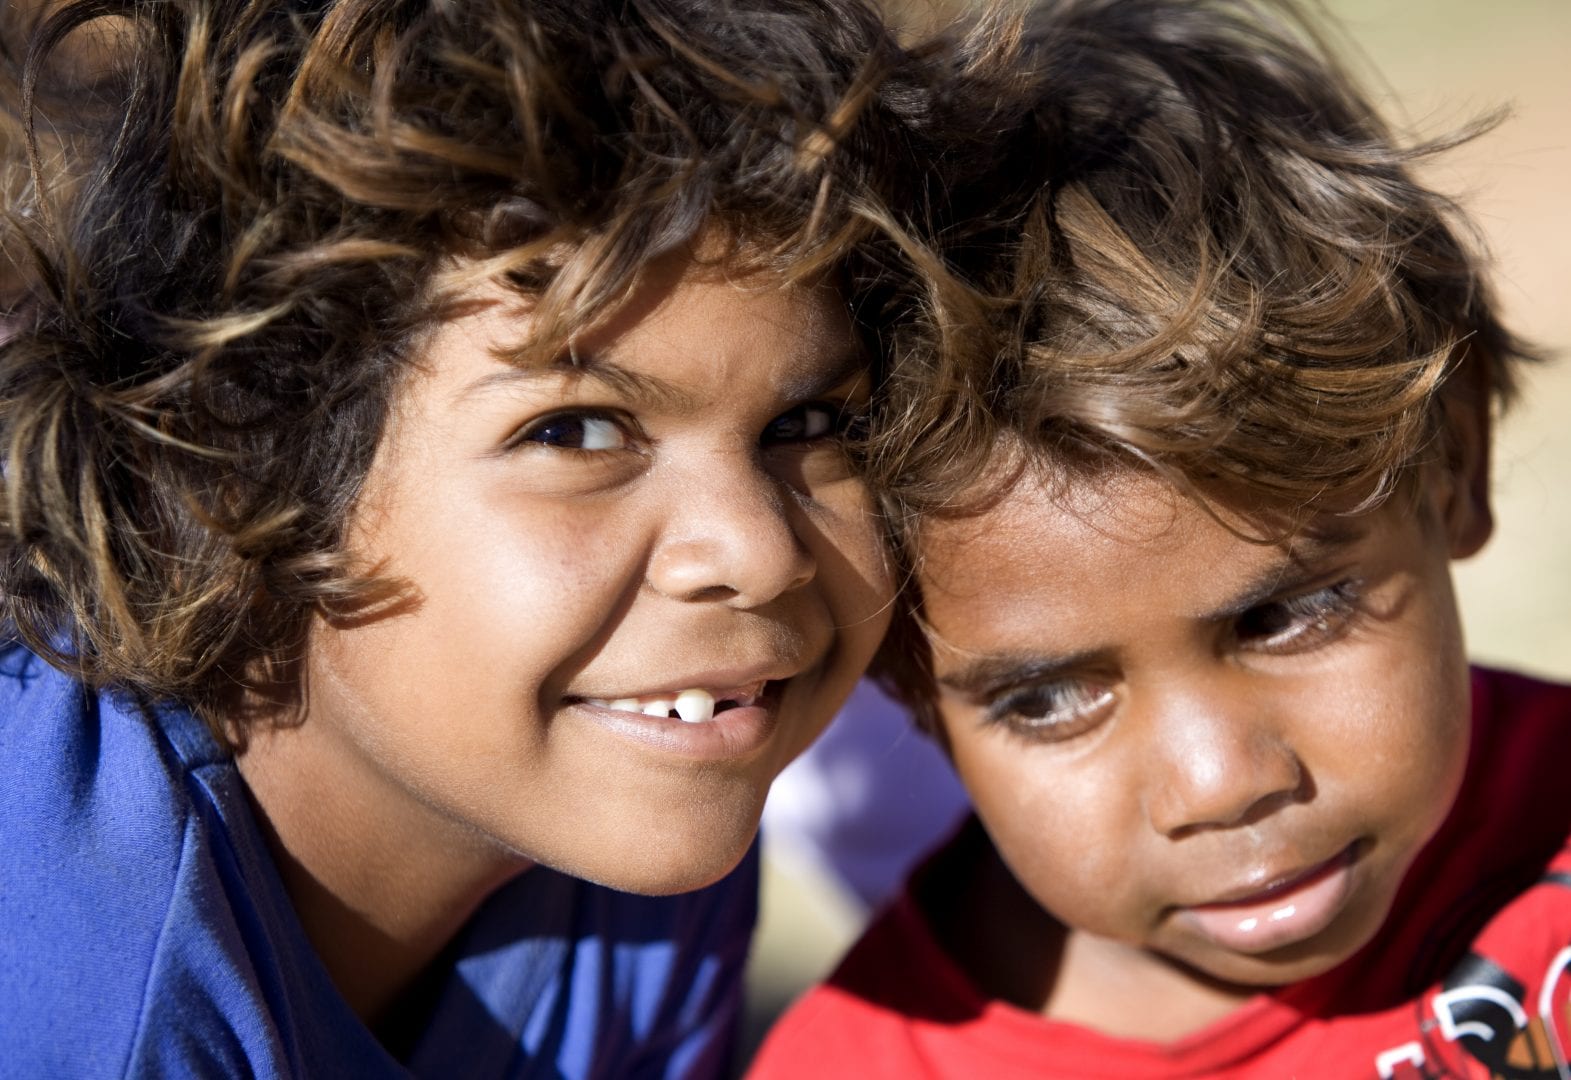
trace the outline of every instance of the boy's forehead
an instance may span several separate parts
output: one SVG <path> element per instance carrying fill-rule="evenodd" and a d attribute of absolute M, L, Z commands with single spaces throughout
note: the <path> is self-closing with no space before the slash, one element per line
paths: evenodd
<path fill-rule="evenodd" d="M 612 349 L 634 331 L 648 340 L 675 348 L 703 347 L 692 340 L 695 327 L 710 326 L 717 335 L 755 337 L 770 333 L 801 340 L 816 349 L 852 339 L 851 328 L 839 288 L 820 276 L 804 281 L 736 259 L 716 263 L 677 254 L 649 266 L 625 301 L 574 338 L 575 346 L 590 353 Z M 777 297 L 782 303 L 767 305 L 742 305 L 736 301 L 748 297 Z"/>
<path fill-rule="evenodd" d="M 919 524 L 917 535 L 918 578 L 925 595 L 939 592 L 954 598 L 995 598 L 1000 591 L 1041 598 L 1060 584 L 1082 596 L 1088 584 L 1115 591 L 1144 575 L 1159 574 L 1208 557 L 1227 563 L 1210 567 L 1217 587 L 1224 592 L 1231 577 L 1248 578 L 1252 568 L 1286 568 L 1318 562 L 1357 540 L 1367 529 L 1371 516 L 1318 515 L 1282 537 L 1269 516 L 1220 501 L 1206 505 L 1161 477 L 1132 467 L 1078 473 L 1034 462 L 1007 475 L 994 470 L 994 482 L 1003 479 L 979 512 L 949 517 L 937 516 Z"/>
<path fill-rule="evenodd" d="M 728 380 L 767 381 L 780 397 L 824 392 L 862 375 L 867 361 L 838 289 L 820 279 L 801 282 L 751 266 L 707 262 L 689 255 L 664 258 L 648 268 L 628 295 L 603 316 L 552 328 L 542 297 L 481 278 L 450 291 L 441 316 L 416 343 L 408 358 L 419 378 L 406 384 L 395 414 L 441 401 L 466 408 L 496 394 L 594 384 L 621 400 L 689 412 L 705 407 L 714 389 Z"/>
<path fill-rule="evenodd" d="M 1158 551 L 1179 545 L 1186 531 L 1181 509 L 1187 500 L 1174 487 L 1159 480 L 1122 469 L 1085 475 L 1071 475 L 1062 470 L 1036 462 L 1023 465 L 999 462 L 984 478 L 980 486 L 987 494 L 974 511 L 934 516 L 918 524 L 917 544 L 923 581 L 951 589 L 996 570 L 974 556 L 978 550 L 1009 551 L 1029 562 L 1033 551 L 1044 561 L 1059 561 L 1062 554 L 1090 550 L 1144 548 Z"/>
<path fill-rule="evenodd" d="M 1026 472 L 978 515 L 930 521 L 918 541 L 916 583 L 921 595 L 923 627 L 939 684 L 969 693 L 1014 677 L 1024 670 L 1041 671 L 1137 647 L 1168 648 L 1177 634 L 1224 625 L 1264 603 L 1306 589 L 1351 565 L 1379 512 L 1359 518 L 1328 518 L 1287 538 L 1267 543 L 1239 534 L 1246 521 L 1226 522 L 1226 507 L 1207 508 L 1162 479 L 1130 470 L 1126 476 L 1089 483 L 1064 482 Z"/>
<path fill-rule="evenodd" d="M 551 293 L 514 288 L 487 273 L 489 268 L 476 262 L 454 263 L 437 286 L 447 298 L 436 326 L 461 320 L 481 329 L 518 364 L 539 366 L 555 362 L 562 354 L 591 353 L 607 348 L 633 330 L 661 333 L 673 324 L 688 324 L 695 313 L 718 326 L 737 320 L 736 305 L 725 302 L 729 296 L 778 293 L 784 297 L 791 316 L 780 316 L 778 328 L 800 336 L 849 336 L 849 322 L 836 317 L 845 311 L 844 294 L 830 274 L 821 270 L 799 276 L 767 264 L 763 255 L 745 247 L 719 247 L 720 240 L 702 240 L 650 260 L 631 279 L 623 294 L 600 306 L 580 312 L 564 312 Z M 551 327 L 559 338 L 544 350 L 537 347 L 545 316 L 562 320 Z M 564 253 L 556 273 L 577 273 L 571 253 Z M 748 318 L 755 324 L 759 317 L 755 309 Z"/>

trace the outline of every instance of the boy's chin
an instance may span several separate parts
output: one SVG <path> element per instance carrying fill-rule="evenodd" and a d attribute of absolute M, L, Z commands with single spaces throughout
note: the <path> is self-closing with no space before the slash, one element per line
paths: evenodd
<path fill-rule="evenodd" d="M 740 864 L 757 834 L 759 812 L 698 816 L 683 822 L 634 822 L 620 835 L 589 845 L 578 845 L 568 858 L 554 859 L 546 851 L 534 860 L 576 877 L 623 892 L 657 896 L 689 892 L 715 883 Z"/>
<path fill-rule="evenodd" d="M 1243 953 L 1214 948 L 1186 951 L 1188 955 L 1165 954 L 1203 982 L 1250 993 L 1303 982 L 1331 971 L 1352 957 L 1378 934 L 1382 919 L 1351 918 L 1308 940 L 1259 953 Z"/>

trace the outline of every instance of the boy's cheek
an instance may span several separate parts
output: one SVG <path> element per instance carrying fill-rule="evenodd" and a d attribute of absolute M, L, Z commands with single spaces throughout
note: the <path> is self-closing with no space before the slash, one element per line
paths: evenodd
<path fill-rule="evenodd" d="M 1132 892 L 1142 889 L 1142 868 L 1151 852 L 1130 802 L 1112 796 L 1121 786 L 1097 782 L 1102 773 L 1094 764 L 1079 769 L 1054 767 L 1040 752 L 996 731 L 968 731 L 983 721 L 952 707 L 945 711 L 942 726 L 953 762 L 1005 864 L 1034 899 L 1060 919 L 1075 925 L 1095 925 Z"/>

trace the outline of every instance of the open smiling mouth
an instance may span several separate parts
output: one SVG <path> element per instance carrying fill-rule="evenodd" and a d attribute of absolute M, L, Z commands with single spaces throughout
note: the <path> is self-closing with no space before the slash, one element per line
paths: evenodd
<path fill-rule="evenodd" d="M 757 704 L 774 685 L 764 680 L 746 686 L 719 690 L 692 688 L 653 695 L 612 699 L 582 698 L 584 704 L 613 711 L 679 719 L 690 724 L 706 723 L 718 715 L 735 708 L 746 708 Z"/>

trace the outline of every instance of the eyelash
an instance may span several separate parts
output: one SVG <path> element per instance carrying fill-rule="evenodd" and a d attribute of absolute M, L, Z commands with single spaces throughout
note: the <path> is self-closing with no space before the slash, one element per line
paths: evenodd
<path fill-rule="evenodd" d="M 824 439 L 845 437 L 865 421 L 865 414 L 863 410 L 847 403 L 815 401 L 801 404 L 777 416 L 766 425 L 760 441 L 766 445 L 781 445 L 806 443 Z M 826 415 L 827 421 L 820 431 L 805 430 L 800 433 L 771 438 L 770 432 L 787 420 L 815 410 Z"/>
<path fill-rule="evenodd" d="M 1113 690 L 1095 683 L 1065 679 L 1020 688 L 1006 693 L 988 705 L 984 718 L 986 723 L 1005 726 L 1019 735 L 1041 741 L 1064 741 L 1090 730 L 1113 701 Z"/>
<path fill-rule="evenodd" d="M 1284 655 L 1306 652 L 1340 638 L 1347 632 L 1359 610 L 1362 597 L 1360 583 L 1353 580 L 1344 581 L 1295 596 L 1259 605 L 1242 614 L 1235 623 L 1233 633 L 1239 646 L 1255 652 Z"/>
<path fill-rule="evenodd" d="M 636 424 L 626 415 L 603 410 L 574 409 L 551 413 L 532 422 L 520 430 L 513 440 L 515 446 L 548 446 L 559 451 L 594 453 L 631 448 L 641 437 Z M 764 445 L 803 444 L 845 436 L 865 420 L 863 411 L 843 403 L 809 402 L 794 407 L 771 420 L 759 437 Z M 620 434 L 622 446 L 583 446 L 564 441 L 551 441 L 544 437 L 552 428 L 573 424 L 579 429 L 578 443 L 585 441 L 583 429 L 594 423 L 613 425 Z M 800 420 L 799 430 L 772 434 L 791 420 Z M 817 428 L 806 415 L 815 412 L 823 418 Z"/>

